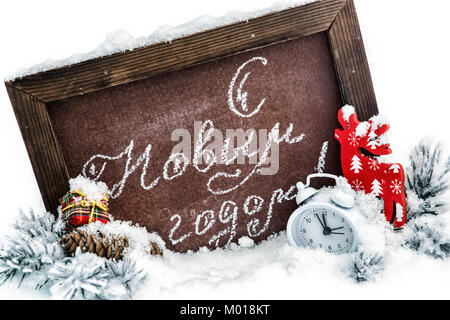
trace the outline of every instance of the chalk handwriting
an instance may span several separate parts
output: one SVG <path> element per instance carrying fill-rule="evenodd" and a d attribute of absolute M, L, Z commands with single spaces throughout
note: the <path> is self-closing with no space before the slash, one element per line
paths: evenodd
<path fill-rule="evenodd" d="M 234 173 L 226 172 L 219 172 L 213 175 L 209 180 L 207 184 L 207 188 L 212 194 L 219 195 L 230 193 L 246 183 L 255 173 L 260 173 L 260 170 L 263 164 L 267 159 L 273 143 L 279 144 L 282 142 L 289 144 L 300 143 L 304 138 L 306 134 L 302 134 L 298 136 L 291 138 L 293 127 L 291 123 L 285 133 L 285 134 L 280 137 L 280 123 L 276 123 L 270 132 L 267 140 L 266 145 L 260 158 L 258 162 L 246 176 L 241 177 L 241 173 L 242 173 L 240 169 L 236 169 Z M 219 179 L 229 179 L 232 178 L 242 178 L 239 182 L 225 189 L 214 188 L 213 185 L 214 182 Z"/>
<path fill-rule="evenodd" d="M 169 181 L 182 177 L 190 165 L 201 174 L 207 174 L 214 165 L 225 164 L 225 169 L 210 176 L 205 187 L 212 195 L 224 195 L 233 192 L 250 180 L 255 174 L 266 175 L 276 175 L 279 165 L 278 153 L 280 144 L 296 144 L 302 142 L 307 135 L 303 133 L 294 136 L 291 122 L 284 132 L 280 132 L 280 122 L 275 123 L 271 130 L 260 129 L 258 137 L 256 129 L 227 129 L 226 138 L 215 128 L 212 119 L 203 121 L 194 121 L 194 140 L 187 129 L 178 129 L 172 132 L 172 140 L 181 138 L 184 140 L 176 146 L 164 164 L 161 175 L 151 178 L 147 177 L 150 168 L 152 145 L 148 144 L 143 153 L 137 157 L 133 156 L 134 140 L 130 142 L 122 152 L 113 156 L 98 154 L 93 156 L 83 165 L 82 174 L 96 181 L 100 179 L 111 161 L 126 160 L 120 180 L 115 182 L 111 189 L 111 198 L 117 198 L 122 194 L 128 178 L 140 168 L 140 185 L 143 190 L 155 189 L 163 180 Z M 207 208 L 196 216 L 190 223 L 193 230 L 178 236 L 183 217 L 178 213 L 171 216 L 169 220 L 174 223 L 169 232 L 168 237 L 171 244 L 176 246 L 191 237 L 203 236 L 219 222 L 223 227 L 208 239 L 208 244 L 218 247 L 220 243 L 228 245 L 235 239 L 239 216 L 252 217 L 246 226 L 248 237 L 258 237 L 269 229 L 274 207 L 282 202 L 294 200 L 296 193 L 295 184 L 285 191 L 280 188 L 273 190 L 269 202 L 255 194 L 248 196 L 243 203 L 238 204 L 230 200 L 223 201 L 218 212 Z M 262 99 L 255 108 L 248 105 L 248 92 L 244 89 L 252 71 L 243 72 L 252 62 L 260 62 L 264 67 L 269 61 L 263 57 L 253 57 L 239 66 L 231 81 L 228 90 L 228 106 L 231 112 L 242 118 L 250 118 L 257 114 L 265 103 L 267 98 Z M 328 143 L 324 141 L 315 171 L 324 172 Z M 241 169 L 226 170 L 232 163 L 245 164 L 246 158 L 252 166 L 250 170 L 244 173 Z M 195 141 L 191 161 L 191 141 Z M 236 137 L 238 141 L 237 146 L 233 145 Z M 170 217 L 170 210 L 166 216 Z"/>
<path fill-rule="evenodd" d="M 328 149 L 328 141 L 327 141 L 323 143 L 321 151 L 319 158 L 317 167 L 316 169 L 318 173 L 323 173 L 324 171 L 325 165 L 325 161 Z"/>
<path fill-rule="evenodd" d="M 290 201 L 294 199 L 296 195 L 296 186 L 292 185 L 286 192 L 280 188 L 273 191 L 270 202 L 267 209 L 264 222 L 261 222 L 261 217 L 256 216 L 263 210 L 264 199 L 260 196 L 254 195 L 247 197 L 242 206 L 242 212 L 249 216 L 254 216 L 253 220 L 247 223 L 247 233 L 249 237 L 255 237 L 259 236 L 268 230 L 272 217 L 273 210 L 275 205 L 286 201 Z M 219 241 L 228 234 L 228 238 L 224 245 L 229 245 L 235 237 L 238 218 L 239 216 L 239 207 L 235 202 L 228 200 L 222 203 L 218 216 L 219 221 L 223 224 L 228 224 L 230 225 L 211 237 L 208 242 L 211 245 L 219 246 Z M 194 227 L 195 234 L 199 236 L 203 235 L 215 225 L 217 221 L 214 210 L 207 210 L 197 215 Z M 177 213 L 170 218 L 170 222 L 176 219 L 178 220 L 171 230 L 169 235 L 169 239 L 173 245 L 180 243 L 192 235 L 192 232 L 182 235 L 179 239 L 173 239 L 173 235 L 180 226 L 182 218 Z"/>
<path fill-rule="evenodd" d="M 267 59 L 263 57 L 254 57 L 241 65 L 233 77 L 229 87 L 228 96 L 228 105 L 230 110 L 237 115 L 244 118 L 249 118 L 253 116 L 259 112 L 266 99 L 262 99 L 255 109 L 248 114 L 249 109 L 247 104 L 248 92 L 244 91 L 243 90 L 244 85 L 248 78 L 251 72 L 246 73 L 241 81 L 239 86 L 237 90 L 236 101 L 241 104 L 241 111 L 237 109 L 234 102 L 233 93 L 235 90 L 235 84 L 243 69 L 249 64 L 255 61 L 261 61 L 262 65 L 267 65 Z"/>
<path fill-rule="evenodd" d="M 140 179 L 141 187 L 145 190 L 150 190 L 158 184 L 160 177 L 157 178 L 149 184 L 145 184 L 145 179 L 150 159 L 150 152 L 152 148 L 151 143 L 147 146 L 144 152 L 136 161 L 132 166 L 132 153 L 134 146 L 134 142 L 132 139 L 130 143 L 123 152 L 116 156 L 108 156 L 99 154 L 91 157 L 84 165 L 82 171 L 83 175 L 90 178 L 95 181 L 99 179 L 103 173 L 108 162 L 120 159 L 126 157 L 127 159 L 122 179 L 111 187 L 110 192 L 111 198 L 116 198 L 120 196 L 129 176 L 143 163 L 143 167 Z M 100 169 L 97 169 L 95 162 L 100 160 Z M 90 177 L 86 171 L 89 166 Z"/>
<path fill-rule="evenodd" d="M 169 235 L 169 239 L 173 245 L 179 244 L 180 243 L 187 239 L 187 238 L 191 236 L 192 232 L 188 232 L 190 233 L 184 235 L 177 239 L 173 239 L 174 234 L 179 227 L 182 219 L 180 215 L 176 214 L 170 218 L 170 221 L 172 221 L 176 219 L 178 220 L 175 225 L 170 231 Z"/>

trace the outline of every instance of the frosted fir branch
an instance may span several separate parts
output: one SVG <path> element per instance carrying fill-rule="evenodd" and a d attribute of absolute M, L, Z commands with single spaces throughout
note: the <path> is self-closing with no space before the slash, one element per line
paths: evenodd
<path fill-rule="evenodd" d="M 51 283 L 50 291 L 53 298 L 62 299 L 88 300 L 93 299 L 132 299 L 136 290 L 143 282 L 147 278 L 147 274 L 143 270 L 136 267 L 136 262 L 128 258 L 118 262 L 105 259 L 94 254 L 86 253 L 82 253 L 78 248 L 74 258 L 67 258 L 56 263 L 51 269 L 48 274 L 48 282 Z"/>
<path fill-rule="evenodd" d="M 411 236 L 407 239 L 405 241 L 403 245 L 413 250 L 431 257 L 437 259 L 444 259 L 450 257 L 450 239 L 439 230 L 441 226 L 437 225 L 433 225 L 427 222 L 421 222 L 416 219 L 411 228 Z"/>
<path fill-rule="evenodd" d="M 25 278 L 31 275 L 42 276 L 51 265 L 63 257 L 63 253 L 59 243 L 60 237 L 62 230 L 62 223 L 52 215 L 48 213 L 38 215 L 31 211 L 28 215 L 20 211 L 18 218 L 13 227 L 13 235 L 4 237 L 1 241 L 0 252 L 0 284 L 4 284 L 7 281 L 16 278 L 20 278 L 19 287 Z M 37 287 L 43 287 L 41 282 Z"/>
<path fill-rule="evenodd" d="M 444 194 L 449 190 L 450 156 L 446 161 L 443 157 L 443 148 L 441 142 L 435 142 L 429 139 L 424 139 L 414 148 L 410 155 L 410 165 L 406 171 L 407 175 L 405 187 L 406 189 L 408 206 L 407 221 L 419 216 L 428 214 L 433 215 L 437 215 L 446 211 L 450 206 Z"/>
<path fill-rule="evenodd" d="M 96 299 L 101 298 L 101 294 L 107 283 L 108 274 L 105 270 L 105 260 L 94 254 L 88 253 L 80 254 L 79 250 L 74 258 L 67 258 L 57 262 L 51 269 L 48 274 L 51 284 L 50 291 L 53 297 L 59 299 Z"/>
<path fill-rule="evenodd" d="M 16 276 L 21 278 L 19 285 L 20 286 L 24 278 L 30 275 L 41 272 L 45 272 L 45 269 L 63 257 L 62 251 L 58 243 L 50 242 L 46 242 L 41 238 L 23 237 L 25 238 L 9 239 L 0 252 L 0 264 L 2 271 L 0 274 L 0 284 L 4 284 L 6 281 L 11 280 Z"/>
<path fill-rule="evenodd" d="M 13 225 L 14 231 L 20 234 L 25 234 L 31 237 L 43 237 L 49 240 L 59 240 L 62 235 L 64 227 L 64 220 L 57 218 L 52 214 L 46 212 L 41 214 L 36 214 L 31 208 L 28 214 L 21 210 L 20 209 L 18 217 Z"/>
<path fill-rule="evenodd" d="M 378 253 L 374 254 L 369 254 L 363 251 L 356 254 L 352 262 L 352 266 L 350 270 L 350 277 L 354 279 L 358 282 L 363 282 L 374 281 L 377 275 L 381 273 L 384 269 L 384 260 L 382 256 Z"/>
<path fill-rule="evenodd" d="M 147 275 L 144 271 L 136 267 L 136 263 L 128 258 L 119 262 L 110 261 L 88 253 L 82 254 L 78 247 L 74 258 L 65 257 L 59 242 L 63 233 L 64 223 L 49 213 L 37 214 L 31 210 L 28 214 L 20 211 L 17 220 L 13 225 L 13 235 L 3 237 L 0 247 L 0 285 L 15 278 L 19 278 L 19 287 L 25 279 L 33 275 L 33 280 L 37 281 L 35 289 L 41 289 L 45 286 L 49 286 L 53 297 L 60 299 L 131 299 L 137 287 L 146 279 Z"/>
<path fill-rule="evenodd" d="M 123 261 L 117 262 L 108 260 L 106 263 L 107 271 L 109 274 L 109 279 L 108 286 L 111 290 L 106 290 L 105 295 L 106 299 L 132 299 L 134 293 L 140 285 L 144 282 L 148 275 L 144 270 L 136 267 L 136 262 L 126 257 Z"/>

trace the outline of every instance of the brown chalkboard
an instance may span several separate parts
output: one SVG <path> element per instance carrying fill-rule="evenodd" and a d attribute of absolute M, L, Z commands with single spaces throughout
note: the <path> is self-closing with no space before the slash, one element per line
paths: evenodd
<path fill-rule="evenodd" d="M 110 212 L 116 219 L 129 220 L 161 235 L 169 248 L 178 251 L 195 250 L 203 246 L 213 248 L 235 242 L 243 235 L 258 241 L 284 229 L 288 218 L 295 208 L 295 184 L 317 170 L 340 174 L 339 147 L 332 135 L 338 126 L 337 111 L 343 104 L 352 103 L 366 119 L 378 112 L 353 2 L 342 0 L 324 0 L 176 40 L 171 43 L 158 44 L 22 78 L 6 83 L 46 206 L 50 211 L 55 209 L 58 197 L 66 192 L 68 179 L 82 174 L 90 178 L 106 182 L 112 190 Z"/>

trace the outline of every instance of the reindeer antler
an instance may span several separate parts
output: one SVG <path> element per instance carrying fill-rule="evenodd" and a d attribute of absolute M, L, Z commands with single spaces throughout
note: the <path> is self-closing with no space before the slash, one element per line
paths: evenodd
<path fill-rule="evenodd" d="M 376 117 L 373 117 L 369 122 L 369 127 L 368 129 L 370 133 L 366 134 L 363 141 L 365 145 L 370 146 L 370 150 L 376 149 L 376 155 L 387 155 L 392 153 L 392 150 L 390 148 L 390 144 L 386 143 L 383 144 L 380 137 L 387 132 L 390 128 L 389 124 L 380 124 L 379 121 L 375 120 Z"/>
<path fill-rule="evenodd" d="M 345 106 L 339 110 L 338 115 L 338 120 L 341 125 L 343 128 L 343 130 L 337 129 L 335 131 L 335 138 L 340 141 L 342 136 L 344 132 L 350 131 L 354 132 L 360 123 L 360 122 L 357 117 L 354 106 L 347 105 Z"/>
<path fill-rule="evenodd" d="M 387 132 L 390 129 L 390 125 L 388 124 L 384 124 L 375 130 L 375 134 L 378 136 L 380 136 Z"/>
<path fill-rule="evenodd" d="M 371 152 L 377 155 L 386 155 L 391 153 L 390 146 L 389 144 L 382 144 L 379 138 L 381 136 L 389 130 L 390 126 L 387 124 L 381 123 L 380 119 L 376 116 L 365 122 L 360 122 L 357 117 L 354 106 L 346 105 L 338 111 L 338 120 L 343 128 L 343 129 L 335 129 L 335 138 L 342 143 L 352 144 L 352 147 L 360 147 L 367 150 L 369 146 Z M 344 137 L 347 137 L 344 141 Z"/>

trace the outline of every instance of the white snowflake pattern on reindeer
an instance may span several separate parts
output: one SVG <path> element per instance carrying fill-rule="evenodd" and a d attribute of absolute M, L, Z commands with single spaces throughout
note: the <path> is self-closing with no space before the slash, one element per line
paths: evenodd
<path fill-rule="evenodd" d="M 357 179 L 353 181 L 352 186 L 353 189 L 358 192 L 360 191 L 364 191 L 365 190 L 364 187 L 363 183 L 359 180 Z"/>
<path fill-rule="evenodd" d="M 402 184 L 398 179 L 394 179 L 396 180 L 392 181 L 390 188 L 392 189 L 392 193 L 399 194 L 402 192 Z"/>
<path fill-rule="evenodd" d="M 348 141 L 350 141 L 350 145 L 355 146 L 357 146 L 359 143 L 360 138 L 357 136 L 355 132 L 351 132 L 353 133 L 350 133 L 348 137 Z"/>
<path fill-rule="evenodd" d="M 378 170 L 380 168 L 379 163 L 376 159 L 371 159 L 370 157 L 369 162 L 369 168 L 374 171 Z"/>

